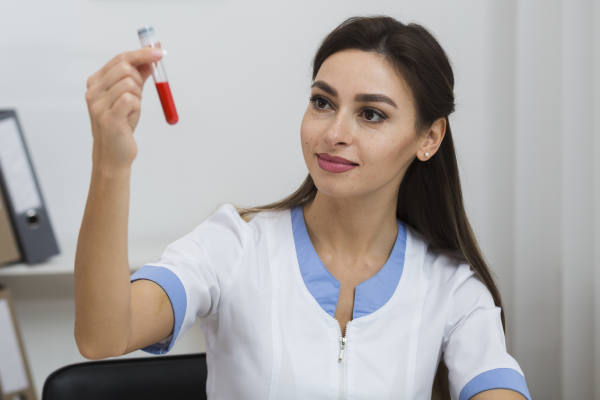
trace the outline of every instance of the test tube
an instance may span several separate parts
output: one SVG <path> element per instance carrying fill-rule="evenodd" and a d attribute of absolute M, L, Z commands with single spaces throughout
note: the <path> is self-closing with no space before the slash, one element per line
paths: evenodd
<path fill-rule="evenodd" d="M 152 74 L 159 96 L 167 123 L 172 125 L 178 122 L 178 115 L 175 106 L 162 59 L 158 61 L 151 63 L 152 69 Z M 149 26 L 145 26 L 145 27 L 138 29 L 138 34 L 142 47 L 158 47 L 159 43 L 156 37 L 153 27 Z"/>

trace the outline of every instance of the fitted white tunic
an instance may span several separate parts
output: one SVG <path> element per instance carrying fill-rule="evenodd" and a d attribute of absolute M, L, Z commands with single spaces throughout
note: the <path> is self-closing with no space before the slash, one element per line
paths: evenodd
<path fill-rule="evenodd" d="M 435 373 L 441 356 L 448 366 L 451 399 L 465 400 L 484 390 L 503 388 L 516 391 L 531 399 L 519 364 L 506 351 L 499 308 L 495 306 L 491 295 L 466 264 L 448 256 L 432 252 L 418 233 L 399 222 L 399 234 L 389 260 L 376 275 L 356 287 L 353 320 L 347 324 L 346 338 L 342 340 L 340 327 L 334 317 L 340 285 L 320 261 L 307 234 L 301 207 L 281 212 L 261 212 L 247 224 L 233 206 L 225 205 L 189 234 L 169 245 L 158 262 L 148 264 L 132 276 L 132 280 L 149 279 L 159 284 L 170 297 L 176 320 L 172 336 L 143 350 L 158 354 L 166 353 L 193 324 L 197 315 L 206 339 L 208 371 L 207 392 L 209 400 L 254 399 L 328 399 L 430 399 Z"/>

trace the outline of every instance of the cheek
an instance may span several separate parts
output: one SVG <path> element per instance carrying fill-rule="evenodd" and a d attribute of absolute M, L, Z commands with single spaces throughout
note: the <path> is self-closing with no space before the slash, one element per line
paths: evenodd
<path fill-rule="evenodd" d="M 403 170 L 407 163 L 412 160 L 414 143 L 406 134 L 401 137 L 395 139 L 391 134 L 388 139 L 374 140 L 364 144 L 365 151 L 363 152 L 362 159 L 368 167 L 369 175 L 375 176 L 387 180 L 395 176 Z"/>
<path fill-rule="evenodd" d="M 300 131 L 301 137 L 301 141 L 303 153 L 311 152 L 311 150 L 314 146 L 318 138 L 318 127 L 313 118 L 311 118 L 308 111 L 307 111 L 302 119 Z"/>

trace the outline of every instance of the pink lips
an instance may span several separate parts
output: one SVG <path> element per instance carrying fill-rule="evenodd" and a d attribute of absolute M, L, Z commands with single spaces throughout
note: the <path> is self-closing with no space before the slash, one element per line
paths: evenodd
<path fill-rule="evenodd" d="M 345 172 L 350 170 L 358 166 L 357 164 L 350 161 L 341 157 L 332 156 L 325 153 L 317 153 L 318 162 L 319 166 L 324 170 L 329 172 L 338 173 Z"/>

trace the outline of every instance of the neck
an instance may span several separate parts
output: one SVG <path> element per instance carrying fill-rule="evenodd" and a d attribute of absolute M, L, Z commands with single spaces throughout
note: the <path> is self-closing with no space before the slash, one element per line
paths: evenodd
<path fill-rule="evenodd" d="M 385 260 L 389 256 L 395 242 L 398 231 L 396 215 L 397 201 L 397 189 L 393 194 L 386 196 L 376 195 L 338 199 L 317 191 L 315 199 L 303 207 L 304 216 L 308 232 L 314 247 L 320 253 L 319 249 L 328 253 L 336 254 L 361 258 L 372 254 L 378 256 L 385 255 Z"/>

